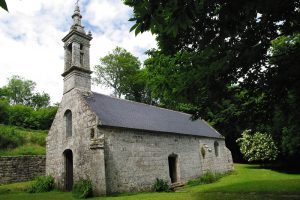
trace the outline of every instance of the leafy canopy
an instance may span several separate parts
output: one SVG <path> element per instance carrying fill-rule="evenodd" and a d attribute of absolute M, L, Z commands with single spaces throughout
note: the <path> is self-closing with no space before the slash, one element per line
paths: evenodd
<path fill-rule="evenodd" d="M 100 59 L 100 64 L 95 66 L 94 69 L 96 75 L 93 80 L 97 85 L 102 84 L 113 89 L 113 95 L 120 98 L 122 94 L 127 99 L 132 100 L 140 102 L 151 102 L 151 98 L 149 96 L 149 92 L 146 86 L 147 75 L 147 71 L 141 68 L 141 64 L 137 57 L 136 57 L 126 50 L 120 47 L 116 47 L 112 52 L 105 56 Z"/>
<path fill-rule="evenodd" d="M 7 5 L 5 0 L 0 0 L 0 7 L 7 11 L 8 11 Z"/>
<path fill-rule="evenodd" d="M 30 80 L 27 80 L 19 76 L 13 75 L 9 80 L 8 84 L 2 88 L 0 88 L 0 98 L 3 98 L 8 100 L 10 104 L 14 105 L 18 104 L 27 105 L 36 108 L 41 108 L 49 106 L 50 102 L 50 96 L 46 93 L 34 93 L 36 83 Z"/>

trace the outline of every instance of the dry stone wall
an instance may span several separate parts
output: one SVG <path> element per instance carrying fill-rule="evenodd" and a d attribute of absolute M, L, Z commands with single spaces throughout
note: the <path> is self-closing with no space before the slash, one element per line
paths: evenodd
<path fill-rule="evenodd" d="M 16 156 L 14 157 L 0 157 L 0 184 L 2 184 L 18 182 L 26 181 L 34 179 L 36 176 L 40 176 L 45 175 L 45 169 L 46 157 L 44 156 Z"/>

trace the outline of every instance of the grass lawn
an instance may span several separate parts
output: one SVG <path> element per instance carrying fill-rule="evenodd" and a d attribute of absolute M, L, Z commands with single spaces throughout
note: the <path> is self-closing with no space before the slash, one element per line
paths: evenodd
<path fill-rule="evenodd" d="M 266 169 L 262 169 L 255 165 L 236 164 L 235 166 L 236 170 L 232 174 L 222 178 L 222 179 L 215 183 L 205 185 L 193 186 L 187 186 L 184 188 L 175 192 L 165 193 L 147 193 L 123 194 L 112 197 L 106 197 L 94 198 L 92 199 L 111 200 L 136 200 L 140 199 L 151 200 L 226 200 L 274 200 L 289 199 L 293 200 L 300 199 L 300 174 L 290 174 L 282 173 Z M 28 200 L 42 199 L 49 200 L 66 200 L 73 199 L 71 193 L 55 191 L 48 193 L 29 194 L 24 192 L 24 188 L 28 187 L 29 183 L 25 182 L 26 183 L 20 183 L 0 186 L 0 199 L 7 200 L 17 200 L 15 199 Z"/>

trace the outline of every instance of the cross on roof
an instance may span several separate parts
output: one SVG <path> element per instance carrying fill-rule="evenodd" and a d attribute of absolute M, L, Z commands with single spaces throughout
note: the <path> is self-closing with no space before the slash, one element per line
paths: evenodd
<path fill-rule="evenodd" d="M 77 6 L 78 6 L 79 0 L 77 0 L 75 4 Z"/>

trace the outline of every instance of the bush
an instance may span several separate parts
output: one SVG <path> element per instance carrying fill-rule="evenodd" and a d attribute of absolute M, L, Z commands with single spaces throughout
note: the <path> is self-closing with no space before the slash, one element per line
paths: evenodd
<path fill-rule="evenodd" d="M 25 142 L 25 138 L 19 134 L 17 130 L 15 128 L 7 126 L 1 125 L 0 128 L 0 149 L 3 149 L 14 148 L 18 146 L 23 145 Z"/>
<path fill-rule="evenodd" d="M 81 179 L 73 185 L 73 187 L 72 191 L 73 197 L 83 199 L 90 197 L 92 197 L 92 184 L 90 180 L 88 179 Z"/>
<path fill-rule="evenodd" d="M 29 193 L 46 192 L 48 192 L 54 189 L 54 178 L 50 176 L 38 176 L 35 181 L 30 187 L 28 190 Z"/>
<path fill-rule="evenodd" d="M 6 100 L 0 99 L 0 123 L 6 124 L 8 123 L 9 113 L 9 104 Z"/>
<path fill-rule="evenodd" d="M 275 161 L 279 153 L 278 149 L 271 135 L 269 134 L 264 133 L 256 132 L 254 134 L 249 130 L 245 130 L 242 134 L 241 138 L 237 139 L 237 143 L 239 144 L 241 153 L 243 154 L 245 159 L 250 162 L 253 161 L 260 161 L 264 162 L 269 161 Z"/>
<path fill-rule="evenodd" d="M 32 126 L 33 123 L 34 125 L 34 120 L 32 119 L 33 113 L 33 108 L 31 108 L 31 107 L 19 104 L 12 106 L 10 106 L 9 111 L 9 124 L 19 126 L 26 128 L 28 128 Z"/>
<path fill-rule="evenodd" d="M 200 185 L 212 183 L 218 181 L 223 175 L 219 173 L 205 172 L 207 173 L 205 173 L 200 177 L 196 179 L 188 181 L 188 185 Z"/>
<path fill-rule="evenodd" d="M 153 190 L 157 192 L 168 192 L 170 191 L 170 187 L 167 181 L 164 181 L 166 180 L 156 178 L 156 180 L 153 187 Z"/>
<path fill-rule="evenodd" d="M 15 105 L 7 105 L 5 108 L 5 104 L 0 102 L 0 114 L 3 113 L 7 113 L 6 116 L 8 117 L 3 117 L 1 116 L 0 120 L 11 125 L 19 126 L 20 127 L 33 129 L 40 130 L 48 130 L 50 127 L 53 121 L 57 111 L 58 107 L 54 106 L 54 107 L 41 108 L 36 110 L 29 106 L 19 104 Z M 1 119 L 3 118 L 7 118 L 7 120 L 5 121 Z"/>

